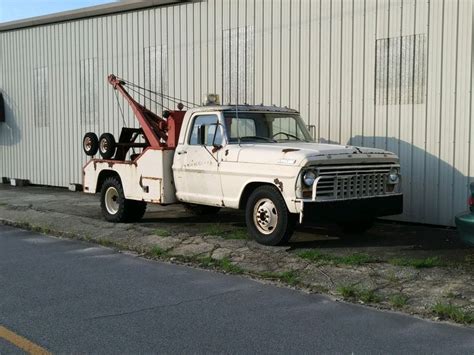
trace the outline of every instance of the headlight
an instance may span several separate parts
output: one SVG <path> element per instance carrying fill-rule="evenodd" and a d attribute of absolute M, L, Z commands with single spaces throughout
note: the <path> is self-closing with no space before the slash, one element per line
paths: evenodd
<path fill-rule="evenodd" d="M 303 176 L 303 181 L 305 185 L 309 187 L 312 186 L 316 178 L 316 173 L 313 171 L 306 171 Z"/>
<path fill-rule="evenodd" d="M 393 184 L 397 184 L 399 181 L 399 173 L 398 169 L 394 168 L 392 168 L 388 176 L 388 183 Z"/>

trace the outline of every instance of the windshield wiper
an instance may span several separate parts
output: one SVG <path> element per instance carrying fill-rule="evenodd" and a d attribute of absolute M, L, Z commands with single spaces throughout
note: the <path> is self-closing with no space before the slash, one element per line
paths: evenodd
<path fill-rule="evenodd" d="M 259 136 L 246 136 L 239 139 L 244 140 L 263 140 L 269 142 L 276 143 L 277 141 L 273 139 L 267 137 Z"/>

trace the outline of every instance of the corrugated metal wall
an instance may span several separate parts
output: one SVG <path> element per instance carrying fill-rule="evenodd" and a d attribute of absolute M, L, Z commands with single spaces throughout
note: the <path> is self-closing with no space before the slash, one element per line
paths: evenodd
<path fill-rule="evenodd" d="M 227 100 L 281 105 L 299 109 L 319 141 L 380 147 L 399 153 L 402 162 L 406 197 L 404 220 L 452 226 L 454 213 L 464 209 L 468 183 L 474 174 L 471 163 L 473 128 L 471 124 L 472 94 L 472 2 L 467 0 L 323 0 L 207 0 L 0 33 L 0 88 L 4 93 L 7 106 L 7 122 L 0 125 L 0 176 L 29 178 L 33 183 L 64 186 L 81 180 L 81 167 L 85 160 L 81 147 L 82 135 L 88 131 L 118 133 L 123 123 L 112 88 L 106 83 L 106 74 L 115 73 L 131 81 L 198 104 L 205 92 L 218 92 Z M 125 105 L 125 124 L 136 125 L 131 113 Z M 171 102 L 164 100 L 165 105 L 172 106 Z"/>

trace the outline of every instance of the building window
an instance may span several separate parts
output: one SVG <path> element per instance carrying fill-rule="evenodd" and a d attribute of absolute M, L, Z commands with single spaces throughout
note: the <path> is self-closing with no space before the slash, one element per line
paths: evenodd
<path fill-rule="evenodd" d="M 97 57 L 80 60 L 80 83 L 81 87 L 80 94 L 80 107 L 82 120 L 87 123 L 92 123 L 96 121 L 98 110 L 98 74 Z"/>
<path fill-rule="evenodd" d="M 406 36 L 382 39 L 376 40 L 376 55 L 375 92 L 377 105 L 422 104 L 425 102 L 426 69 L 426 38 L 425 34 Z"/>
<path fill-rule="evenodd" d="M 253 85 L 254 71 L 254 31 L 253 26 L 245 26 L 236 28 L 223 30 L 223 98 L 222 103 L 226 104 L 229 103 L 235 104 L 240 103 L 252 103 L 254 91 Z"/>
<path fill-rule="evenodd" d="M 49 88 L 48 77 L 48 69 L 45 65 L 44 67 L 35 68 L 33 77 L 34 85 L 34 108 L 35 116 L 34 118 L 36 127 L 49 127 L 49 119 L 48 92 Z"/>
<path fill-rule="evenodd" d="M 145 87 L 150 90 L 162 94 L 168 94 L 168 68 L 167 47 L 163 44 L 158 46 L 152 46 L 144 48 L 144 73 Z M 144 94 L 157 102 L 154 102 L 149 99 L 144 99 L 145 106 L 149 108 L 155 108 L 151 111 L 158 112 L 163 111 L 163 104 L 167 107 L 174 107 L 174 104 L 169 102 L 158 95 L 151 95 L 145 91 Z"/>

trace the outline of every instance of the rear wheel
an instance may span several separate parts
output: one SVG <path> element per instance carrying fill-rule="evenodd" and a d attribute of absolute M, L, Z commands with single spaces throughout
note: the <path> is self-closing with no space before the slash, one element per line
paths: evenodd
<path fill-rule="evenodd" d="M 103 183 L 101 191 L 101 207 L 104 218 L 108 221 L 116 223 L 123 222 L 131 222 L 140 220 L 144 215 L 146 208 L 146 202 L 130 200 L 126 199 L 124 193 L 122 185 L 120 181 L 117 177 L 109 177 Z"/>
<path fill-rule="evenodd" d="M 292 236 L 297 219 L 295 215 L 289 213 L 284 200 L 279 191 L 274 186 L 261 186 L 254 190 L 247 201 L 246 208 L 246 221 L 248 232 L 258 243 L 266 245 L 278 245 L 286 243 Z"/>

